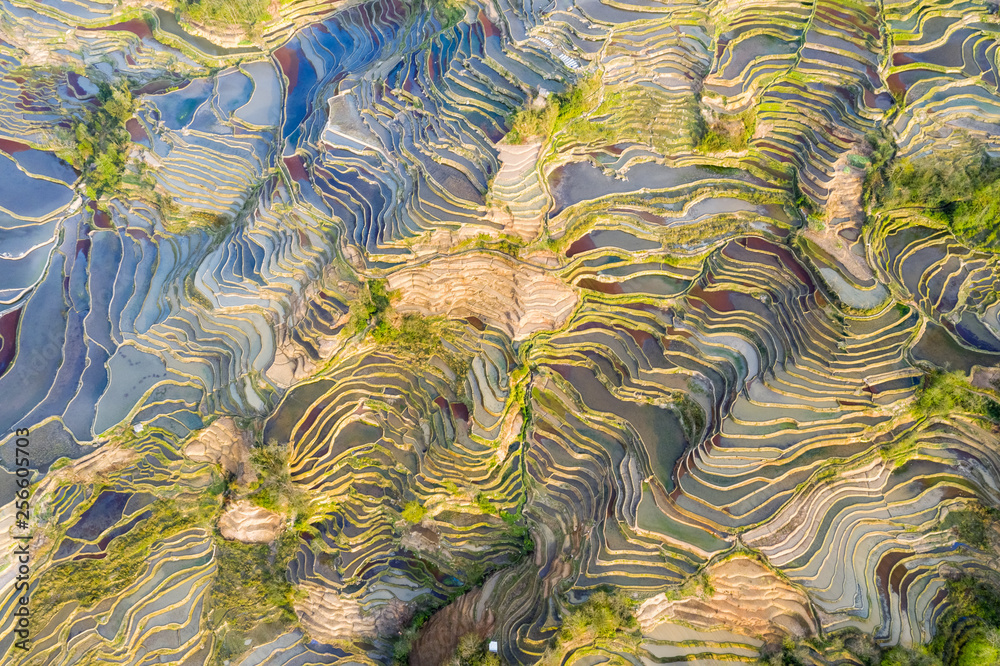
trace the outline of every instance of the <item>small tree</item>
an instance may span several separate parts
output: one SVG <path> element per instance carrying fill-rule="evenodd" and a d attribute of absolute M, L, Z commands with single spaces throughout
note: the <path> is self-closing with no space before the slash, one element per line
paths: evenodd
<path fill-rule="evenodd" d="M 106 83 L 100 83 L 97 99 L 99 105 L 92 111 L 85 111 L 82 116 L 74 119 L 70 146 L 61 152 L 62 157 L 82 173 L 88 196 L 94 199 L 99 199 L 106 194 L 115 192 L 119 188 L 126 165 L 131 138 L 125 126 L 134 113 L 136 104 L 126 84 L 121 82 L 113 86 Z"/>
<path fill-rule="evenodd" d="M 404 506 L 402 513 L 403 519 L 410 523 L 418 524 L 429 511 L 416 500 L 412 500 Z"/>

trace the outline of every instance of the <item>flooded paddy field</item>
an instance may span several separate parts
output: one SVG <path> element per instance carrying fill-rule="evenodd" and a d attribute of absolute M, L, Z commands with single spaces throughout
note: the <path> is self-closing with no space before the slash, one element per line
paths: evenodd
<path fill-rule="evenodd" d="M 996 11 L 979 3 L 683 2 L 580 0 L 550 3 L 370 0 L 342 5 L 301 0 L 270 4 L 251 19 L 211 17 L 209 5 L 11 0 L 0 5 L 0 395 L 0 543 L 31 531 L 31 642 L 15 648 L 16 569 L 0 567 L 0 648 L 3 664 L 173 663 L 194 665 L 748 663 L 782 654 L 800 664 L 857 664 L 922 648 L 953 664 L 993 628 L 967 621 L 955 582 L 995 584 L 996 490 L 1000 485 L 1000 280 L 994 200 L 1000 178 L 1000 103 Z M 16 526 L 19 479 L 25 479 L 33 507 L 25 528 Z M 588 623 L 605 609 L 617 624 L 602 633 Z"/>

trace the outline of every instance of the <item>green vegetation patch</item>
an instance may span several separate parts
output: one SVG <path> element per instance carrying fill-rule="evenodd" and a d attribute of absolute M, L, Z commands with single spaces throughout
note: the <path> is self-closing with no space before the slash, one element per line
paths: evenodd
<path fill-rule="evenodd" d="M 956 666 L 980 666 L 986 664 L 1000 664 L 1000 633 L 995 628 L 987 631 L 980 631 L 969 637 L 958 656 Z"/>
<path fill-rule="evenodd" d="M 508 234 L 502 234 L 497 238 L 485 233 L 480 233 L 474 237 L 461 242 L 454 247 L 455 251 L 471 248 L 494 250 L 514 257 L 518 256 L 524 243 L 520 237 Z"/>
<path fill-rule="evenodd" d="M 205 614 L 210 628 L 217 638 L 213 655 L 213 663 L 220 664 L 239 656 L 248 649 L 244 643 L 246 634 L 260 625 L 270 625 L 276 634 L 285 631 L 295 623 L 296 616 L 292 605 L 297 593 L 286 577 L 287 566 L 298 546 L 297 534 L 286 531 L 279 539 L 275 550 L 268 544 L 248 544 L 216 537 L 217 572 L 206 601 Z"/>
<path fill-rule="evenodd" d="M 940 658 L 939 662 L 951 666 L 973 666 L 1000 663 L 1000 593 L 996 581 L 970 575 L 964 575 L 948 584 L 949 611 L 939 620 L 937 634 L 929 647 L 932 654 Z"/>
<path fill-rule="evenodd" d="M 60 157 L 71 164 L 82 173 L 88 197 L 99 200 L 103 195 L 116 193 L 121 184 L 127 161 L 131 138 L 125 123 L 133 116 L 136 104 L 126 84 L 120 81 L 113 86 L 107 83 L 100 83 L 96 108 L 83 113 L 82 117 L 74 118 L 68 146 L 59 151 Z"/>
<path fill-rule="evenodd" d="M 408 666 L 409 662 L 409 655 L 412 650 L 413 644 L 419 636 L 420 630 L 434 612 L 428 609 L 417 614 L 414 618 L 409 626 L 401 631 L 397 637 L 393 640 L 391 656 L 393 666 Z"/>
<path fill-rule="evenodd" d="M 615 643 L 617 647 L 633 652 L 638 646 L 638 624 L 634 614 L 636 603 L 620 590 L 612 591 L 602 589 L 593 593 L 584 603 L 572 608 L 565 616 L 555 642 L 546 652 L 541 664 L 561 664 L 563 657 L 571 651 L 584 645 Z"/>
<path fill-rule="evenodd" d="M 357 334 L 364 333 L 367 329 L 376 343 L 390 347 L 395 351 L 421 358 L 426 358 L 437 352 L 442 351 L 443 347 L 439 322 L 411 313 L 400 316 L 395 313 L 391 306 L 392 293 L 388 292 L 385 280 L 377 279 L 369 279 L 363 284 L 356 298 L 349 308 L 350 318 L 348 328 Z"/>
<path fill-rule="evenodd" d="M 560 129 L 578 119 L 594 108 L 598 94 L 601 88 L 601 77 L 596 73 L 582 79 L 563 93 L 549 96 L 541 108 L 533 109 L 523 109 L 514 113 L 509 119 L 510 129 L 506 138 L 510 144 L 522 144 L 534 139 L 545 140 Z"/>
<path fill-rule="evenodd" d="M 32 596 L 34 611 L 30 619 L 35 630 L 41 629 L 61 605 L 73 601 L 78 602 L 82 608 L 89 608 L 104 599 L 116 596 L 134 582 L 146 568 L 150 548 L 153 544 L 181 531 L 197 526 L 208 527 L 210 519 L 218 507 L 217 498 L 210 497 L 198 505 L 181 509 L 171 500 L 158 500 L 150 505 L 151 515 L 124 534 L 112 540 L 107 548 L 107 556 L 101 559 L 82 559 L 59 564 L 41 573 Z"/>
<path fill-rule="evenodd" d="M 419 523 L 428 512 L 428 510 L 416 500 L 413 500 L 406 503 L 401 514 L 403 519 L 410 523 L 414 524 Z"/>
<path fill-rule="evenodd" d="M 361 287 L 357 297 L 351 304 L 349 308 L 351 329 L 356 333 L 361 334 L 370 322 L 377 327 L 383 320 L 390 307 L 390 297 L 385 280 L 373 279 L 366 281 Z"/>
<path fill-rule="evenodd" d="M 525 557 L 534 553 L 536 547 L 529 528 L 526 524 L 520 508 L 516 513 L 511 514 L 504 511 L 499 515 L 507 525 L 507 535 L 513 539 L 520 539 L 520 551 L 519 558 Z"/>
<path fill-rule="evenodd" d="M 942 663 L 935 657 L 918 648 L 910 648 L 900 645 L 890 649 L 882 655 L 879 666 L 938 666 Z"/>
<path fill-rule="evenodd" d="M 774 666 L 787 666 L 818 663 L 861 663 L 867 666 L 975 666 L 1000 663 L 1000 588 L 993 576 L 965 574 L 947 583 L 948 599 L 948 611 L 939 619 L 934 640 L 928 644 L 909 647 L 901 646 L 883 648 L 876 643 L 872 636 L 855 629 L 848 629 L 823 637 L 815 637 L 799 641 L 786 640 L 783 644 L 767 644 L 761 648 L 762 662 Z"/>
<path fill-rule="evenodd" d="M 1000 250 L 1000 159 L 989 156 L 984 145 L 967 140 L 960 146 L 921 157 L 899 161 L 892 165 L 881 182 L 881 189 L 875 195 L 876 202 L 885 210 L 905 207 L 921 207 L 944 220 L 958 239 L 971 246 L 994 250 Z"/>
<path fill-rule="evenodd" d="M 760 663 L 769 666 L 803 666 L 807 664 L 836 663 L 863 664 L 867 666 L 942 666 L 942 662 L 925 646 L 910 648 L 899 645 L 885 650 L 877 644 L 872 636 L 853 628 L 840 631 L 825 637 L 815 637 L 799 640 L 787 638 L 780 643 L 772 642 L 762 646 Z"/>
<path fill-rule="evenodd" d="M 756 116 L 751 108 L 739 114 L 732 116 L 722 116 L 706 125 L 695 149 L 706 154 L 727 151 L 739 152 L 747 149 L 756 127 Z"/>
<path fill-rule="evenodd" d="M 680 586 L 671 588 L 664 591 L 664 595 L 668 600 L 672 601 L 689 598 L 696 596 L 703 599 L 711 597 L 714 593 L 715 589 L 711 582 L 710 576 L 703 571 L 701 574 L 689 576 Z"/>
<path fill-rule="evenodd" d="M 700 404 L 694 400 L 686 393 L 682 393 L 679 398 L 675 400 L 674 405 L 681 419 L 681 423 L 690 446 L 696 445 L 700 440 L 704 431 L 706 423 L 706 414 Z"/>
<path fill-rule="evenodd" d="M 279 512 L 291 509 L 304 508 L 302 495 L 292 483 L 288 466 L 289 447 L 275 442 L 271 442 L 263 446 L 255 447 L 251 453 L 251 462 L 258 473 L 259 477 L 256 487 L 248 497 L 251 502 L 268 510 Z"/>
<path fill-rule="evenodd" d="M 207 610 L 213 626 L 218 627 L 227 624 L 234 629 L 246 632 L 264 621 L 276 620 L 290 623 L 296 621 L 292 606 L 294 587 L 286 580 L 285 573 L 288 562 L 293 554 L 296 540 L 293 536 L 279 541 L 278 552 L 272 556 L 270 544 L 250 544 L 218 538 L 216 555 L 218 571 L 210 592 Z"/>
<path fill-rule="evenodd" d="M 252 31 L 258 24 L 272 19 L 269 12 L 270 0 L 179 0 L 175 10 L 185 18 L 198 23 L 210 23 L 241 27 Z"/>
<path fill-rule="evenodd" d="M 1000 420 L 1000 404 L 973 389 L 964 376 L 958 371 L 948 372 L 935 369 L 925 374 L 917 391 L 913 411 L 918 415 L 927 417 L 947 415 L 959 411 L 988 418 L 995 421 Z"/>
<path fill-rule="evenodd" d="M 976 549 L 985 550 L 991 546 L 990 536 L 994 533 L 994 526 L 1000 518 L 1000 510 L 982 505 L 976 505 L 969 509 L 958 511 L 951 511 L 942 524 L 942 528 L 953 528 L 959 541 Z"/>
<path fill-rule="evenodd" d="M 464 635 L 460 638 L 455 655 L 448 664 L 458 666 L 501 666 L 499 656 L 488 651 L 488 641 L 480 638 L 475 632 Z"/>
<path fill-rule="evenodd" d="M 619 143 L 628 142 L 648 145 L 658 152 L 665 155 L 671 154 L 683 145 L 691 143 L 691 136 L 699 136 L 703 129 L 697 104 L 693 96 L 683 105 L 677 105 L 676 100 L 662 91 L 637 84 L 605 88 L 601 103 L 586 120 L 575 121 L 568 129 L 574 139 L 584 142 L 602 139 L 608 143 Z"/>
<path fill-rule="evenodd" d="M 865 151 L 868 162 L 862 188 L 864 201 L 867 206 L 876 202 L 886 188 L 893 159 L 897 149 L 893 136 L 884 127 L 879 130 L 867 133 L 865 139 Z"/>
<path fill-rule="evenodd" d="M 485 493 L 481 492 L 475 496 L 474 500 L 477 506 L 483 514 L 492 515 L 499 515 L 499 511 L 493 504 Z"/>
<path fill-rule="evenodd" d="M 322 505 L 310 502 L 307 493 L 293 482 L 289 465 L 290 447 L 271 440 L 263 446 L 256 446 L 251 453 L 251 462 L 258 474 L 258 481 L 249 488 L 247 494 L 243 496 L 254 504 L 270 511 L 286 515 L 292 522 L 292 533 L 296 534 L 301 532 L 314 530 L 310 524 L 313 518 L 322 512 L 334 509 L 336 505 L 328 502 Z"/>
<path fill-rule="evenodd" d="M 426 318 L 419 315 L 411 313 L 401 316 L 398 326 L 394 326 L 385 319 L 373 331 L 373 337 L 376 342 L 385 345 L 391 345 L 400 350 L 422 357 L 427 357 L 442 348 L 441 336 L 432 322 Z"/>
<path fill-rule="evenodd" d="M 451 28 L 458 24 L 466 15 L 466 9 L 460 0 L 427 0 L 426 4 L 428 9 L 432 11 L 438 19 L 441 24 L 442 30 L 446 30 Z"/>

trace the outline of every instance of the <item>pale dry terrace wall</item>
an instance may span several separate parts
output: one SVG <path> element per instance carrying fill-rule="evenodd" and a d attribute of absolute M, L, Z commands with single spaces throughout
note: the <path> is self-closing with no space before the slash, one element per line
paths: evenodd
<path fill-rule="evenodd" d="M 249 462 L 249 456 L 251 443 L 248 434 L 239 429 L 232 417 L 223 417 L 217 420 L 187 444 L 183 452 L 194 461 L 208 462 L 220 465 L 226 473 L 234 475 L 240 485 L 244 485 L 254 480 L 256 476 Z"/>
<path fill-rule="evenodd" d="M 222 536 L 228 539 L 249 543 L 270 543 L 276 538 L 282 527 L 283 519 L 281 515 L 253 504 L 245 500 L 240 500 L 232 504 L 219 519 L 219 528 Z"/>
<path fill-rule="evenodd" d="M 401 270 L 388 276 L 388 288 L 400 291 L 400 300 L 395 306 L 401 313 L 416 312 L 426 315 L 443 315 L 455 318 L 474 316 L 505 331 L 515 339 L 523 339 L 538 331 L 557 329 L 563 325 L 578 303 L 578 296 L 572 288 L 535 265 L 526 264 L 496 253 L 471 252 L 458 255 L 435 258 L 421 265 Z"/>
<path fill-rule="evenodd" d="M 375 623 L 374 618 L 362 615 L 362 608 L 357 600 L 343 596 L 317 585 L 309 583 L 301 586 L 306 593 L 304 600 L 295 603 L 295 610 L 303 626 L 312 638 L 328 643 L 360 637 L 371 636 L 375 633 Z"/>
<path fill-rule="evenodd" d="M 739 556 L 709 567 L 706 572 L 713 588 L 710 593 L 703 596 L 695 595 L 671 601 L 665 594 L 659 594 L 642 603 L 637 612 L 637 618 L 644 633 L 648 633 L 661 622 L 678 621 L 701 628 L 726 627 L 749 636 L 792 636 L 797 638 L 816 634 L 817 627 L 805 594 L 777 576 L 755 560 Z"/>
<path fill-rule="evenodd" d="M 491 205 L 488 214 L 491 219 L 504 225 L 503 233 L 517 236 L 526 241 L 530 241 L 537 237 L 542 229 L 544 216 L 549 207 L 550 202 L 539 176 L 538 161 L 541 145 L 538 141 L 523 145 L 509 145 L 505 143 L 498 145 L 498 155 L 501 165 L 491 187 Z"/>

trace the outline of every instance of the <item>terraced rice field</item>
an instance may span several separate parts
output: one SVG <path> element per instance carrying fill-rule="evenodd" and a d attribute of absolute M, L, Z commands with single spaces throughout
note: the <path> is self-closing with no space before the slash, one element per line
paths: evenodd
<path fill-rule="evenodd" d="M 0 646 L 4 665 L 159 664 L 278 666 L 325 664 L 836 664 L 1000 662 L 1000 610 L 971 612 L 962 584 L 997 602 L 1000 492 L 1000 265 L 995 240 L 1000 150 L 1000 20 L 996 4 L 965 1 L 634 0 L 273 2 L 255 26 L 191 21 L 185 4 L 92 0 L 3 0 L 0 9 Z M 30 544 L 30 578 L 19 578 L 14 550 Z M 17 624 L 23 595 L 31 596 L 29 628 Z M 977 237 L 958 223 L 971 214 L 983 230 Z M 979 190 L 965 197 L 952 184 L 971 180 Z"/>

